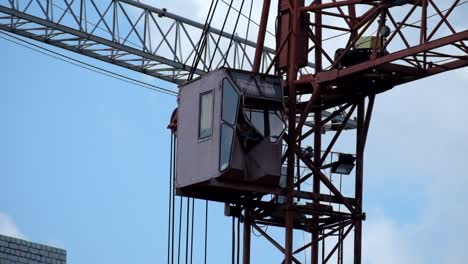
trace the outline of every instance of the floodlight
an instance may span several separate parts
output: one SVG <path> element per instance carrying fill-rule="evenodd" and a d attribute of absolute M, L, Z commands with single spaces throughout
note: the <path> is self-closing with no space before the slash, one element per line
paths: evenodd
<path fill-rule="evenodd" d="M 338 159 L 338 161 L 333 163 L 331 169 L 332 173 L 349 175 L 354 168 L 355 164 L 355 160 L 356 160 L 354 156 L 350 154 L 344 154 L 340 153 Z"/>

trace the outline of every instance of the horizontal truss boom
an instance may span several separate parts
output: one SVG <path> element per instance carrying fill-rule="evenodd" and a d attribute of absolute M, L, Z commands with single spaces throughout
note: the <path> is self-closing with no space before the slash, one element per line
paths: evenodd
<path fill-rule="evenodd" d="M 0 0 L 0 29 L 106 62 L 117 65 L 174 83 L 180 84 L 185 82 L 192 68 L 192 62 L 198 49 L 200 36 L 204 28 L 203 24 L 171 13 L 164 9 L 157 8 L 131 0 L 100 1 L 94 0 L 58 0 L 54 1 L 38 0 L 20 1 Z M 256 43 L 243 38 L 236 35 L 211 27 L 207 29 L 208 43 L 201 52 L 201 61 L 194 71 L 197 77 L 221 66 L 240 69 L 251 69 L 253 63 L 251 59 L 255 51 Z M 270 65 L 275 53 L 274 49 L 265 47 L 262 53 L 263 69 Z M 219 46 L 215 46 L 219 37 Z"/>

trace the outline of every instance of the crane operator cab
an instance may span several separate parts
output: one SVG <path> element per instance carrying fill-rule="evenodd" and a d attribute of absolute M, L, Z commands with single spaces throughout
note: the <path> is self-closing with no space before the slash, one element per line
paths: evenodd
<path fill-rule="evenodd" d="M 236 70 L 221 68 L 181 86 L 179 95 L 178 108 L 172 124 L 178 123 L 172 130 L 176 135 L 176 160 L 175 187 L 178 195 L 218 201 L 225 201 L 229 199 L 235 199 L 252 192 L 259 188 L 278 187 L 281 174 L 282 138 L 285 128 L 283 93 L 281 85 L 281 79 L 277 77 Z"/>

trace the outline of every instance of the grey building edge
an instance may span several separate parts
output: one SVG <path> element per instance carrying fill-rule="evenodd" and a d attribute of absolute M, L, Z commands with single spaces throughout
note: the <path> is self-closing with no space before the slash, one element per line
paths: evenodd
<path fill-rule="evenodd" d="M 66 252 L 65 250 L 36 243 L 35 243 L 20 239 L 6 236 L 0 234 L 0 264 L 66 264 Z"/>

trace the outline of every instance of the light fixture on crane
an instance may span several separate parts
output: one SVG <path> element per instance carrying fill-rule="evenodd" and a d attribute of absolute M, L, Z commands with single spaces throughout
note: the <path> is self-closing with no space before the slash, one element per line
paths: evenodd
<path fill-rule="evenodd" d="M 332 173 L 349 175 L 351 173 L 355 166 L 355 162 L 356 158 L 351 154 L 347 154 L 342 153 L 338 154 L 338 161 L 332 163 L 331 167 L 331 171 Z"/>

